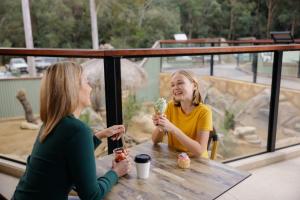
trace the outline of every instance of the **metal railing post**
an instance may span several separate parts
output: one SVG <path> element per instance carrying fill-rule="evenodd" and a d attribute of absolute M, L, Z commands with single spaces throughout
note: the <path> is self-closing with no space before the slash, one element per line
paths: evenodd
<path fill-rule="evenodd" d="M 298 68 L 298 72 L 297 77 L 300 78 L 300 52 L 299 50 L 299 55 Z"/>
<path fill-rule="evenodd" d="M 104 58 L 105 92 L 106 107 L 106 111 L 107 127 L 118 124 L 122 124 L 123 123 L 122 114 L 122 99 L 121 78 L 121 74 L 120 57 L 107 57 L 109 58 Z M 111 154 L 115 148 L 123 146 L 122 141 L 121 139 L 116 141 L 114 141 L 110 138 L 109 137 L 107 141 L 108 143 L 108 154 Z"/>
<path fill-rule="evenodd" d="M 253 79 L 253 83 L 256 83 L 257 81 L 257 74 L 258 60 L 258 53 L 254 53 L 253 56 L 252 65 Z"/>
<path fill-rule="evenodd" d="M 277 128 L 278 110 L 279 104 L 280 86 L 281 78 L 282 66 L 282 62 L 283 52 L 281 51 L 275 51 L 274 54 L 273 64 L 272 77 L 271 93 L 270 102 L 269 120 L 268 129 L 267 152 L 271 152 L 275 151 L 276 135 Z"/>
<path fill-rule="evenodd" d="M 214 56 L 215 55 L 211 54 L 210 63 L 210 76 L 213 76 L 214 74 Z M 213 43 L 211 43 L 211 47 L 214 47 L 216 45 Z"/>

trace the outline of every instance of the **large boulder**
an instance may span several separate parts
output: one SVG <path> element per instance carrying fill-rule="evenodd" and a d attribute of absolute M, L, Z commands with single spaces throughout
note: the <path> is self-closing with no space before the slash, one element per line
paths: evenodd
<path fill-rule="evenodd" d="M 251 135 L 256 134 L 256 127 L 246 126 L 242 127 L 236 127 L 234 130 L 233 134 L 236 136 L 238 136 L 243 137 L 247 135 Z"/>

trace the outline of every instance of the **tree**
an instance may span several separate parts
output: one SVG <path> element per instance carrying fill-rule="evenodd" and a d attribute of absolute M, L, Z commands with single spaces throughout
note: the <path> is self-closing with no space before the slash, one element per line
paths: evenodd
<path fill-rule="evenodd" d="M 269 38 L 270 36 L 270 32 L 272 27 L 273 21 L 273 16 L 275 15 L 277 7 L 278 7 L 279 0 L 266 0 L 266 3 L 268 11 L 267 24 L 266 33 L 266 37 Z"/>
<path fill-rule="evenodd" d="M 23 27 L 21 1 L 1 0 L 0 3 L 0 46 L 3 47 L 25 47 L 25 39 Z"/>
<path fill-rule="evenodd" d="M 287 30 L 291 31 L 291 33 L 295 35 L 299 35 L 300 31 L 299 32 L 300 20 L 300 2 L 298 1 L 280 1 L 278 5 L 278 6 L 282 9 L 278 10 L 277 18 L 276 16 L 274 25 L 276 30 Z"/>
<path fill-rule="evenodd" d="M 76 48 L 79 43 L 83 46 L 84 41 L 82 41 L 76 36 L 82 32 L 82 27 L 76 27 L 76 23 L 75 18 L 83 13 L 83 6 L 79 0 L 73 1 L 51 0 L 53 1 L 43 0 L 32 0 L 31 3 L 33 27 L 34 42 L 36 47 L 61 48 Z M 86 24 L 83 30 L 89 30 L 90 34 L 90 24 Z M 89 36 L 89 48 L 91 48 L 91 39 Z M 88 8 L 87 2 L 85 3 L 86 11 Z M 86 16 L 89 20 L 89 14 L 87 11 Z M 81 20 L 85 21 L 84 16 Z M 73 41 L 77 40 L 77 44 Z"/>
<path fill-rule="evenodd" d="M 110 41 L 115 48 L 122 48 L 151 47 L 156 40 L 170 38 L 175 33 L 179 32 L 180 21 L 177 12 L 174 12 L 175 7 L 171 0 L 162 1 L 138 0 L 126 0 L 122 1 L 114 0 L 97 0 L 98 21 L 99 31 L 105 41 Z M 169 2 L 169 7 L 165 6 Z"/>
<path fill-rule="evenodd" d="M 219 27 L 221 27 L 221 22 L 220 20 L 222 15 L 221 6 L 216 0 L 192 0 L 188 1 L 187 0 L 183 1 L 178 1 L 178 6 L 180 11 L 181 23 L 181 28 L 183 32 L 187 33 L 188 38 L 197 38 L 202 37 L 217 36 L 219 33 L 219 31 L 216 32 L 215 30 L 220 30 Z"/>

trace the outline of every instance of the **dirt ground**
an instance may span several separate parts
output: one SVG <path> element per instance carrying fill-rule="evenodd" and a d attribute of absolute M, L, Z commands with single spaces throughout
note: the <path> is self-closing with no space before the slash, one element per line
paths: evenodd
<path fill-rule="evenodd" d="M 25 161 L 27 157 L 31 152 L 33 144 L 38 133 L 38 130 L 25 130 L 20 128 L 20 123 L 25 120 L 11 120 L 9 121 L 0 121 L 0 154 Z"/>
<path fill-rule="evenodd" d="M 22 129 L 21 130 L 20 125 L 23 120 L 11 120 L 7 121 L 0 121 L 0 155 L 2 155 L 19 160 L 24 161 L 26 161 L 28 155 L 31 153 L 33 145 L 36 139 L 38 132 L 38 130 L 28 130 Z M 95 153 L 96 157 L 106 155 L 107 149 L 106 140 L 103 140 L 101 145 L 96 149 Z"/>
<path fill-rule="evenodd" d="M 0 155 L 1 155 L 23 161 L 26 161 L 28 155 L 31 153 L 33 145 L 36 139 L 39 130 L 30 130 L 20 129 L 20 125 L 23 120 L 8 120 L 6 121 L 0 121 Z M 99 157 L 107 155 L 107 142 L 105 138 L 95 151 L 95 157 Z M 149 137 L 145 139 L 146 134 L 142 134 L 141 139 L 145 140 L 151 138 Z M 136 144 L 132 143 L 126 145 L 129 147 Z M 136 133 L 137 131 L 132 130 Z"/>

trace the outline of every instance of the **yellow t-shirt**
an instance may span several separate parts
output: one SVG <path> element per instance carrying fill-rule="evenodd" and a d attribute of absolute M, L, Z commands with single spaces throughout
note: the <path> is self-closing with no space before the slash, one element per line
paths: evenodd
<path fill-rule="evenodd" d="M 187 114 L 183 113 L 181 107 L 177 107 L 175 106 L 173 101 L 170 101 L 165 112 L 167 119 L 171 122 L 189 137 L 193 139 L 194 140 L 196 140 L 197 133 L 200 131 L 211 131 L 212 129 L 212 113 L 210 107 L 206 105 L 201 103 L 193 109 L 193 111 L 187 115 Z M 168 134 L 168 145 L 174 148 L 179 151 L 188 152 L 187 148 L 180 143 L 173 134 Z M 207 158 L 208 158 L 208 154 L 206 150 L 205 152 L 203 152 L 201 156 Z"/>

